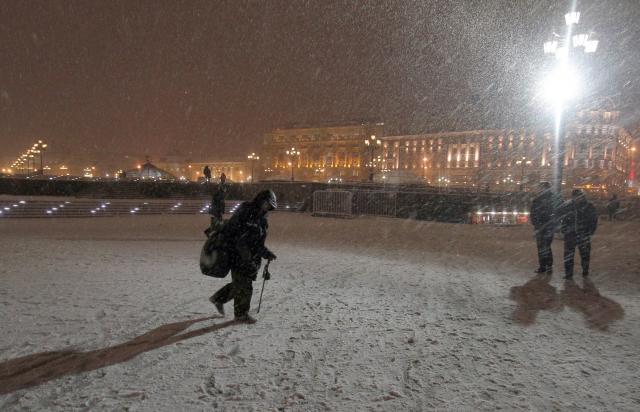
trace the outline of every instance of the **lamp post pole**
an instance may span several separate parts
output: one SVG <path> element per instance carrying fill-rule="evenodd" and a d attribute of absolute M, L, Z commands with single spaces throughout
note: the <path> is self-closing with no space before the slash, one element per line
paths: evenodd
<path fill-rule="evenodd" d="M 31 161 L 31 169 L 29 175 L 33 174 L 35 170 L 35 163 L 34 150 L 31 150 L 31 151 L 28 157 L 29 159 L 33 159 Z"/>
<path fill-rule="evenodd" d="M 524 174 L 526 161 L 526 157 L 524 156 L 523 155 L 522 159 L 517 161 L 521 166 L 521 173 L 520 186 L 520 190 L 521 192 L 524 191 Z"/>
<path fill-rule="evenodd" d="M 254 165 L 255 161 L 260 159 L 261 158 L 254 153 L 252 153 L 246 157 L 251 161 L 251 181 L 252 183 L 255 181 L 254 172 Z"/>
<path fill-rule="evenodd" d="M 43 163 L 43 159 L 44 153 L 48 145 L 39 141 L 40 149 L 39 148 L 40 158 L 40 174 L 43 175 L 44 175 Z"/>
<path fill-rule="evenodd" d="M 423 157 L 422 172 L 422 176 L 423 184 L 426 184 L 426 166 L 427 158 L 425 157 Z"/>
<path fill-rule="evenodd" d="M 291 182 L 295 181 L 294 180 L 294 159 L 298 156 L 300 155 L 300 151 L 295 149 L 295 147 L 290 148 L 292 149 L 286 151 L 286 153 L 289 157 L 291 165 Z"/>
<path fill-rule="evenodd" d="M 566 31 L 564 38 L 554 34 L 554 38 L 544 43 L 544 54 L 553 54 L 558 61 L 554 72 L 545 85 L 545 92 L 552 101 L 555 111 L 555 121 L 554 164 L 554 190 L 560 195 L 562 190 L 562 181 L 566 134 L 569 114 L 564 104 L 576 94 L 576 76 L 571 71 L 571 59 L 574 49 L 582 47 L 585 53 L 594 53 L 599 43 L 592 34 L 573 33 L 575 27 L 579 23 L 580 13 L 576 11 L 574 1 L 574 9 L 565 15 Z"/>
<path fill-rule="evenodd" d="M 374 162 L 375 148 L 381 145 L 381 140 L 377 139 L 375 135 L 371 135 L 370 138 L 365 138 L 364 142 L 366 147 L 370 149 L 370 153 L 369 174 L 368 181 L 373 183 L 374 171 Z"/>

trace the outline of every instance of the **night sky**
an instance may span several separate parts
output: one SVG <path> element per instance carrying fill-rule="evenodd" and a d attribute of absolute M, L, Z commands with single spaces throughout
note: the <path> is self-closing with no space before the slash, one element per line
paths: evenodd
<path fill-rule="evenodd" d="M 537 82 L 550 59 L 542 53 L 542 43 L 553 30 L 564 31 L 563 16 L 571 3 L 557 0 L 451 1 L 292 1 L 30 1 L 4 0 L 0 2 L 0 163 L 5 166 L 38 137 L 49 142 L 54 156 L 64 153 L 97 158 L 104 154 L 158 157 L 167 154 L 179 154 L 196 159 L 241 157 L 260 148 L 263 134 L 279 124 L 369 119 L 384 121 L 392 133 L 499 127 L 522 127 L 545 119 L 544 104 L 535 95 Z M 606 102 L 628 113 L 627 120 L 636 122 L 640 109 L 640 0 L 599 1 L 580 1 L 581 30 L 594 30 L 600 38 L 599 52 L 584 62 L 588 101 L 607 95 Z"/>

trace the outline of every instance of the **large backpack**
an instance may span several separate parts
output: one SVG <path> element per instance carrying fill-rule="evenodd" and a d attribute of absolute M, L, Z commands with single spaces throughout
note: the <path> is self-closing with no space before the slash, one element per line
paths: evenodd
<path fill-rule="evenodd" d="M 203 246 L 200 255 L 200 270 L 204 275 L 219 278 L 223 278 L 230 272 L 230 261 L 226 247 L 224 237 L 222 230 L 224 226 L 224 221 L 215 225 L 210 232 L 208 237 Z"/>

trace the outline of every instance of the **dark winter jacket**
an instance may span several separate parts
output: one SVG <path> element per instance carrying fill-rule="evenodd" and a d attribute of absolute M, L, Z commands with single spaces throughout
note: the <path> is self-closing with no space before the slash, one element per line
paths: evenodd
<path fill-rule="evenodd" d="M 232 268 L 245 268 L 249 272 L 258 270 L 262 258 L 267 258 L 270 252 L 265 246 L 265 242 L 267 235 L 268 224 L 265 213 L 256 202 L 243 202 L 234 213 L 222 230 L 222 234 L 225 240 L 227 250 L 231 259 Z"/>
<path fill-rule="evenodd" d="M 591 203 L 587 201 L 576 202 L 575 200 L 569 200 L 562 205 L 560 209 L 560 214 L 562 225 L 562 232 L 565 234 L 574 234 L 578 236 L 591 236 L 596 232 L 598 218 L 595 206 Z"/>
<path fill-rule="evenodd" d="M 212 196 L 212 200 L 210 210 L 210 214 L 217 217 L 221 218 L 225 211 L 225 199 L 227 191 L 226 185 L 220 184 L 217 189 Z"/>
<path fill-rule="evenodd" d="M 549 189 L 542 192 L 542 193 L 533 199 L 530 212 L 531 222 L 536 230 L 546 227 L 550 225 L 555 225 L 555 216 L 556 210 L 560 203 L 556 195 Z"/>
<path fill-rule="evenodd" d="M 611 213 L 615 213 L 620 207 L 620 201 L 616 198 L 610 200 L 607 206 L 608 211 Z"/>

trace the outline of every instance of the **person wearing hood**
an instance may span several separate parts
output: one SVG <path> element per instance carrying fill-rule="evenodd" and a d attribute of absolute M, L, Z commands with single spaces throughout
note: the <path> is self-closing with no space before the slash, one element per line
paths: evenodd
<path fill-rule="evenodd" d="M 564 255 L 565 279 L 572 279 L 573 275 L 575 252 L 576 247 L 578 247 L 581 258 L 582 273 L 584 277 L 588 276 L 589 271 L 591 244 L 591 239 L 596 230 L 598 219 L 595 206 L 587 200 L 585 193 L 580 189 L 574 189 L 572 193 L 572 198 L 566 202 L 561 206 L 561 211 L 562 231 L 564 235 Z"/>
<path fill-rule="evenodd" d="M 209 300 L 213 303 L 220 314 L 224 315 L 224 304 L 234 299 L 234 315 L 236 320 L 248 323 L 254 323 L 255 319 L 250 316 L 249 312 L 253 289 L 252 282 L 256 280 L 257 275 L 262 259 L 275 260 L 277 256 L 265 246 L 268 226 L 266 214 L 277 207 L 277 201 L 275 193 L 271 190 L 263 190 L 257 194 L 252 201 L 243 202 L 224 226 L 221 232 L 225 242 L 231 268 L 232 282 L 226 285 L 216 292 Z"/>

